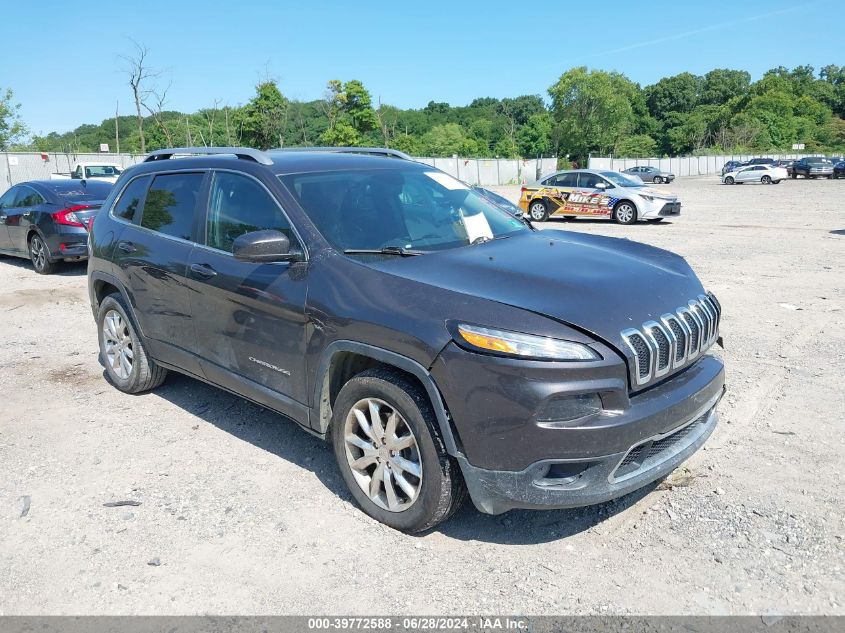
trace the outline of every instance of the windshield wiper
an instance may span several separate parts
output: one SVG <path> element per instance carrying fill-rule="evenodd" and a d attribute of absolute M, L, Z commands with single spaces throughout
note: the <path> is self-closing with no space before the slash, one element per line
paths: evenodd
<path fill-rule="evenodd" d="M 403 257 L 410 256 L 415 256 L 428 254 L 428 251 L 424 251 L 404 248 L 399 246 L 387 246 L 379 249 L 345 249 L 343 254 L 373 254 L 394 255 Z"/>

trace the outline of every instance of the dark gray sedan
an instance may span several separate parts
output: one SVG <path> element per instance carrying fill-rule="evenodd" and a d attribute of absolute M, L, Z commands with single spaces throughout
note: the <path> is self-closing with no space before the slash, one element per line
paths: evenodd
<path fill-rule="evenodd" d="M 0 199 L 0 253 L 30 259 L 36 272 L 47 275 L 53 272 L 58 261 L 73 261 L 87 258 L 88 221 L 92 218 L 112 189 L 112 183 L 92 180 L 44 180 L 23 182 L 11 187 Z"/>
<path fill-rule="evenodd" d="M 669 183 L 675 179 L 675 175 L 671 173 L 662 171 L 656 167 L 652 166 L 636 166 L 627 169 L 622 172 L 623 173 L 639 177 L 644 182 L 649 182 L 657 184 L 664 183 Z"/>

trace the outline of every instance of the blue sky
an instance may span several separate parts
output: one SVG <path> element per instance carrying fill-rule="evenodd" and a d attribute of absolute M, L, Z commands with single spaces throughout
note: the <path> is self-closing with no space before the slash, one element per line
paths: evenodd
<path fill-rule="evenodd" d="M 122 115 L 131 113 L 131 97 L 119 55 L 132 52 L 131 37 L 150 48 L 150 63 L 163 71 L 161 84 L 171 83 L 167 107 L 188 112 L 214 103 L 236 105 L 249 99 L 258 80 L 268 75 L 278 80 L 284 95 L 304 101 L 322 97 L 327 79 L 361 79 L 376 99 L 402 107 L 422 107 L 431 100 L 463 105 L 480 96 L 504 97 L 545 92 L 563 71 L 577 65 L 617 70 L 643 85 L 686 70 L 700 75 L 716 67 L 745 68 L 755 79 L 774 66 L 845 64 L 841 0 L 740 0 L 730 1 L 641 0 L 588 2 L 443 1 L 299 1 L 132 0 L 92 5 L 64 0 L 12 0 L 4 4 L 0 60 L 0 88 L 11 87 L 22 106 L 22 115 L 33 132 L 63 131 L 112 116 L 118 99 Z"/>

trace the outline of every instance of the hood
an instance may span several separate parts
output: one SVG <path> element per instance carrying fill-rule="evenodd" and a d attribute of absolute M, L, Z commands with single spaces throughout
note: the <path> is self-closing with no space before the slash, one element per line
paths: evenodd
<path fill-rule="evenodd" d="M 697 277 L 683 258 L 670 252 L 628 240 L 554 230 L 521 233 L 511 237 L 411 258 L 383 260 L 367 264 L 388 273 L 426 284 L 528 310 L 587 331 L 622 350 L 621 331 L 630 327 L 640 328 L 642 323 L 685 305 L 704 291 Z M 461 318 L 460 314 L 448 314 L 445 318 Z"/>

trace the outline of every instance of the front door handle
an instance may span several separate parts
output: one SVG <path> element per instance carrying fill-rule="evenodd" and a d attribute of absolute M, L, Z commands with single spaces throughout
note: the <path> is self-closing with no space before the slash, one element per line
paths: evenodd
<path fill-rule="evenodd" d="M 118 248 L 122 251 L 126 253 L 133 253 L 137 251 L 137 249 L 133 242 L 129 241 L 119 241 L 118 244 Z"/>
<path fill-rule="evenodd" d="M 191 272 L 198 278 L 208 279 L 213 277 L 217 275 L 217 271 L 210 266 L 206 264 L 201 264 L 195 263 L 190 266 Z"/>

